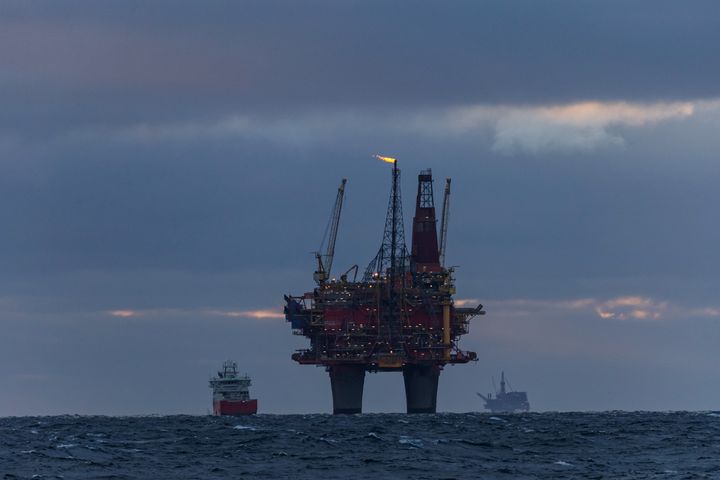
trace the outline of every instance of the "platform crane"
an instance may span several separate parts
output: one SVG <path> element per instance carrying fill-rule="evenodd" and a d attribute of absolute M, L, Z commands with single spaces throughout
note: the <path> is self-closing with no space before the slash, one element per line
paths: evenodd
<path fill-rule="evenodd" d="M 324 283 L 329 279 L 333 260 L 336 240 L 337 236 L 340 217 L 343 203 L 345 186 L 347 182 L 347 178 L 343 178 L 337 192 L 336 200 L 329 221 L 326 231 L 326 235 L 320 248 L 315 254 L 318 263 L 318 267 L 313 276 L 314 280 L 320 285 Z M 327 243 L 325 252 L 321 253 L 323 245 L 327 239 Z"/>
<path fill-rule="evenodd" d="M 449 211 L 450 189 L 451 179 L 447 177 L 445 186 L 441 220 L 441 227 L 439 245 L 439 255 L 440 263 L 443 267 L 445 264 L 445 256 L 447 240 L 447 233 L 449 217 Z"/>

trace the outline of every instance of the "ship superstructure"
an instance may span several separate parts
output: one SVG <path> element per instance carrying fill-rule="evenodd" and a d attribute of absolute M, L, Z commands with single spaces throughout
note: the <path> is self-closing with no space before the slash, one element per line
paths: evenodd
<path fill-rule="evenodd" d="M 237 363 L 228 359 L 223 364 L 222 370 L 218 371 L 217 375 L 211 378 L 209 384 L 213 391 L 213 415 L 248 415 L 257 413 L 257 399 L 250 399 L 249 389 L 251 382 L 250 376 L 244 375 L 242 376 L 238 375 Z"/>
<path fill-rule="evenodd" d="M 365 372 L 403 371 L 408 413 L 435 413 L 439 374 L 444 365 L 467 363 L 476 359 L 476 353 L 460 350 L 457 345 L 458 338 L 468 332 L 470 317 L 484 313 L 481 304 L 471 308 L 455 306 L 452 296 L 455 292 L 453 269 L 443 266 L 446 241 L 450 188 L 450 178 L 446 181 L 440 241 L 438 241 L 434 202 L 432 171 L 420 171 L 413 224 L 411 249 L 409 253 L 405 243 L 400 186 L 400 172 L 396 159 L 377 157 L 392 164 L 392 184 L 381 248 L 366 269 L 361 280 L 357 281 L 358 265 L 353 266 L 336 280 L 330 273 L 346 183 L 344 178 L 339 187 L 328 230 L 326 251 L 316 255 L 318 266 L 314 276 L 317 287 L 301 296 L 286 296 L 285 314 L 295 334 L 302 335 L 310 339 L 310 347 L 296 352 L 291 357 L 300 364 L 324 366 L 330 374 L 334 413 L 361 413 Z M 354 272 L 352 281 L 347 277 Z"/>
<path fill-rule="evenodd" d="M 530 407 L 526 392 L 507 390 L 504 372 L 501 373 L 500 391 L 496 391 L 495 398 L 489 393 L 486 397 L 480 393 L 476 394 L 484 400 L 484 407 L 494 413 L 501 413 L 524 412 L 529 411 Z"/>

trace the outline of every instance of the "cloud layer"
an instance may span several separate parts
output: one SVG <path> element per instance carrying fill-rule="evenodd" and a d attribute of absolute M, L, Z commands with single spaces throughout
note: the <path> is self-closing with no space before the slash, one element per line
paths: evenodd
<path fill-rule="evenodd" d="M 534 107 L 506 107 L 478 105 L 445 109 L 387 110 L 357 110 L 353 111 L 333 110 L 298 112 L 292 115 L 259 115 L 233 114 L 200 122 L 145 123 L 108 129 L 85 128 L 67 133 L 66 137 L 73 141 L 82 142 L 90 139 L 137 143 L 192 143 L 233 139 L 259 140 L 295 147 L 322 145 L 362 132 L 369 134 L 380 131 L 402 135 L 417 135 L 448 139 L 463 135 L 483 135 L 490 131 L 494 137 L 492 150 L 507 155 L 521 153 L 535 155 L 550 153 L 588 153 L 605 147 L 624 146 L 623 129 L 638 128 L 672 120 L 683 120 L 693 115 L 698 107 L 707 112 L 717 112 L 720 103 L 714 101 L 645 104 L 626 102 L 590 102 Z"/>
<path fill-rule="evenodd" d="M 526 109 L 515 109 L 498 119 L 493 150 L 507 154 L 522 152 L 536 154 L 543 152 L 588 152 L 599 148 L 611 146 L 621 146 L 625 143 L 621 133 L 613 128 L 628 126 L 638 127 L 671 119 L 683 119 L 693 114 L 694 106 L 691 102 L 676 103 L 640 104 L 618 103 L 585 102 L 566 105 Z"/>
<path fill-rule="evenodd" d="M 558 300 L 542 300 L 512 299 L 486 302 L 492 309 L 497 310 L 499 315 L 513 317 L 528 317 L 539 311 L 545 315 L 554 313 L 563 316 L 580 313 L 590 317 L 594 317 L 605 320 L 635 320 L 639 321 L 650 320 L 685 321 L 695 318 L 712 319 L 720 316 L 720 308 L 713 306 L 691 306 L 676 304 L 671 302 L 650 297 L 634 295 L 625 295 L 606 299 L 585 298 Z M 455 301 L 458 306 L 468 303 L 476 303 L 476 299 Z"/>

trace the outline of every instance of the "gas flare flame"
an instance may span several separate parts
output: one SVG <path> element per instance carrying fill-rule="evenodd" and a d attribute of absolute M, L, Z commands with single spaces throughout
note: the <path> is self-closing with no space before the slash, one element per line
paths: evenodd
<path fill-rule="evenodd" d="M 397 159 L 395 158 L 378 155 L 374 155 L 374 157 L 382 161 L 389 163 L 393 163 L 393 164 L 397 162 Z"/>

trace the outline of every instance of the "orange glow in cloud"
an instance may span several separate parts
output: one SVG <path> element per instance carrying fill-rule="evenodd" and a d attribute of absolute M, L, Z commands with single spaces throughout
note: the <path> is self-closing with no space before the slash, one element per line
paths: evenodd
<path fill-rule="evenodd" d="M 620 296 L 597 304 L 595 310 L 600 317 L 606 319 L 616 319 L 620 320 L 635 319 L 639 320 L 658 319 L 668 312 L 669 307 L 668 302 L 656 300 L 648 297 L 634 296 Z"/>
<path fill-rule="evenodd" d="M 583 102 L 574 104 L 546 107 L 540 111 L 549 118 L 566 123 L 585 125 L 618 123 L 639 126 L 673 118 L 683 118 L 693 115 L 695 109 L 693 103 L 662 103 L 646 105 L 621 102 L 604 103 L 600 102 Z"/>
<path fill-rule="evenodd" d="M 232 317 L 250 318 L 257 319 L 277 319 L 284 318 L 284 314 L 276 310 L 266 309 L 259 309 L 257 310 L 229 311 L 218 311 L 213 313 L 225 316 Z"/>
<path fill-rule="evenodd" d="M 462 307 L 468 305 L 476 306 L 481 303 L 478 299 L 474 299 L 470 298 L 472 299 L 455 299 L 454 301 L 454 305 L 458 307 Z"/>
<path fill-rule="evenodd" d="M 112 316 L 125 318 L 130 317 L 137 316 L 138 312 L 131 310 L 116 310 L 108 312 Z"/>
<path fill-rule="evenodd" d="M 604 311 L 598 307 L 595 310 L 598 315 L 599 316 L 604 319 L 614 318 L 615 317 L 615 313 Z"/>

